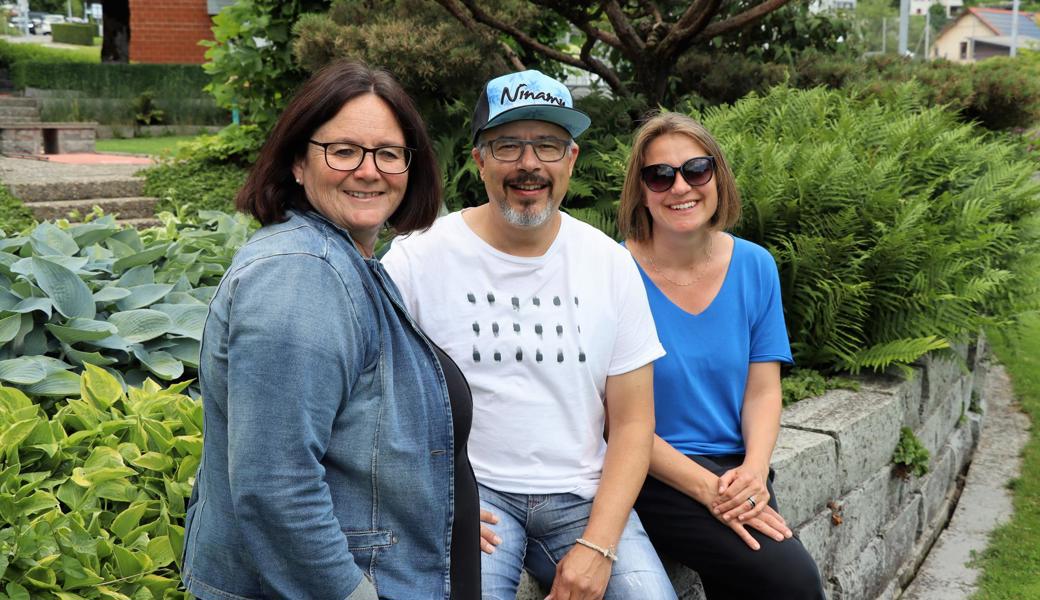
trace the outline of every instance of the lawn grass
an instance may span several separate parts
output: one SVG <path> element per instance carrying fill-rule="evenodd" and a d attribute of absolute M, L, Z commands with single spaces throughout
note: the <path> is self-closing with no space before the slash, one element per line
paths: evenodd
<path fill-rule="evenodd" d="M 115 138 L 96 141 L 96 149 L 100 152 L 113 152 L 154 156 L 162 156 L 171 153 L 179 142 L 185 142 L 193 139 L 197 136 L 164 136 L 162 137 L 148 137 L 121 139 Z"/>
<path fill-rule="evenodd" d="M 1029 415 L 1033 424 L 1027 444 L 1024 450 L 1021 475 L 1010 486 L 1013 491 L 1014 513 L 1011 521 L 995 531 L 986 550 L 978 562 L 982 572 L 975 600 L 1019 600 L 1040 598 L 1040 429 L 1036 425 L 1040 420 L 1040 315 L 1034 314 L 1027 317 L 1017 326 L 991 337 L 996 355 L 1008 370 L 1014 387 L 1015 395 L 1025 413 Z"/>

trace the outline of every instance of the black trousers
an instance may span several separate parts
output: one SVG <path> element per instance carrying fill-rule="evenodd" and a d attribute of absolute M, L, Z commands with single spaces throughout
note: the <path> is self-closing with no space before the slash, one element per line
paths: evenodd
<path fill-rule="evenodd" d="M 817 566 L 798 538 L 778 542 L 750 527 L 748 531 L 760 544 L 760 550 L 754 551 L 728 527 L 716 519 L 706 507 L 687 495 L 650 476 L 646 481 L 634 506 L 650 538 L 658 552 L 696 571 L 700 576 L 709 600 L 744 600 L 759 599 L 782 600 L 826 600 Z M 687 456 L 692 460 L 719 476 L 742 463 L 743 455 L 729 456 Z M 771 471 L 769 480 L 770 506 L 777 509 L 771 483 L 773 476 Z"/>

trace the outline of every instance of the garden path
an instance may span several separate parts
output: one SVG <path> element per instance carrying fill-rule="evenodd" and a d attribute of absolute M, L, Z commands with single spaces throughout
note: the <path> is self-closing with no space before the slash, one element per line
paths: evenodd
<path fill-rule="evenodd" d="M 1029 418 L 1016 407 L 1008 374 L 1002 366 L 995 366 L 988 375 L 985 412 L 979 442 L 966 477 L 965 484 L 951 520 L 932 548 L 913 581 L 900 598 L 904 600 L 960 600 L 970 598 L 977 589 L 978 570 L 970 564 L 974 556 L 986 549 L 991 532 L 1010 519 L 1013 509 L 1008 483 L 1020 474 L 1022 450 L 1028 438 Z"/>

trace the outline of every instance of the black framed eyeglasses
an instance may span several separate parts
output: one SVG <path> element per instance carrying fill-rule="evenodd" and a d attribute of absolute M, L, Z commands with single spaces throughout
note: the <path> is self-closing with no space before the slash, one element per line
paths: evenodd
<path fill-rule="evenodd" d="M 310 143 L 323 148 L 326 163 L 331 169 L 339 171 L 352 171 L 360 167 L 364 160 L 366 154 L 372 153 L 377 170 L 385 174 L 400 174 L 406 172 L 410 165 L 413 149 L 403 146 L 382 146 L 374 148 L 369 148 L 356 144 L 345 142 L 319 142 L 315 140 L 309 140 Z"/>
<path fill-rule="evenodd" d="M 711 180 L 716 167 L 716 162 L 714 156 L 692 157 L 678 167 L 665 164 L 656 164 L 643 167 L 640 172 L 642 180 L 648 189 L 655 192 L 663 192 L 669 190 L 674 184 L 676 174 L 680 173 L 689 186 L 697 187 L 706 184 Z"/>
<path fill-rule="evenodd" d="M 533 140 L 524 140 L 506 137 L 502 137 L 485 142 L 490 148 L 492 156 L 497 160 L 503 162 L 514 162 L 519 160 L 522 156 L 526 146 L 531 146 L 537 158 L 543 162 L 556 162 L 562 160 L 571 144 L 571 140 L 567 140 L 551 137 L 546 137 Z"/>

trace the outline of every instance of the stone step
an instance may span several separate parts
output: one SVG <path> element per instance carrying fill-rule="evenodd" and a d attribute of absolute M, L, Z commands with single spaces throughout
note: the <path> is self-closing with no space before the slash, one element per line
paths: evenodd
<path fill-rule="evenodd" d="M 107 214 L 112 214 L 119 218 L 127 220 L 134 220 L 133 225 L 140 228 L 138 224 L 142 218 L 154 221 L 154 209 L 159 199 L 147 197 L 125 197 L 123 198 L 94 198 L 74 200 L 43 201 L 39 202 L 27 203 L 26 207 L 30 209 L 37 220 L 47 220 L 63 218 L 73 211 L 78 212 L 81 216 L 91 212 L 94 206 L 98 206 Z"/>
<path fill-rule="evenodd" d="M 0 96 L 0 107 L 29 107 L 36 108 L 38 107 L 37 100 L 33 98 L 14 96 Z"/>
<path fill-rule="evenodd" d="M 0 104 L 0 122 L 39 122 L 40 117 L 38 109 L 34 106 L 12 106 Z"/>
<path fill-rule="evenodd" d="M 9 185 L 10 190 L 13 195 L 28 204 L 39 202 L 90 199 L 136 197 L 143 195 L 144 180 L 136 177 L 128 176 L 124 177 L 113 177 L 80 181 L 68 181 L 41 183 L 13 183 Z"/>
<path fill-rule="evenodd" d="M 16 126 L 29 123 L 34 123 L 38 121 L 39 117 L 37 114 L 13 115 L 8 114 L 1 117 L 2 121 L 0 124 L 0 129 L 4 128 L 8 128 L 13 125 Z"/>

